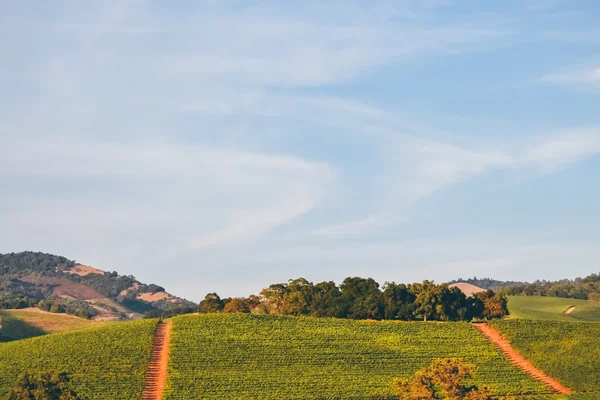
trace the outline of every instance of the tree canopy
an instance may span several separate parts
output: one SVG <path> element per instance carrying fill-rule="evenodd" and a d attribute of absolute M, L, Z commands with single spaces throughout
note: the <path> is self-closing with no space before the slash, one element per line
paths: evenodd
<path fill-rule="evenodd" d="M 465 363 L 460 359 L 453 358 L 449 359 L 437 359 L 429 366 L 415 373 L 413 377 L 407 381 L 394 381 L 392 385 L 402 400 L 418 400 L 429 399 L 434 400 L 438 399 L 442 400 L 492 400 L 490 392 L 485 389 L 479 389 L 477 386 L 465 384 L 474 376 L 474 366 Z"/>
<path fill-rule="evenodd" d="M 209 293 L 200 304 L 198 311 L 203 313 L 214 312 L 246 312 L 302 316 L 329 317 L 358 319 L 393 320 L 413 320 L 417 319 L 447 321 L 470 320 L 474 318 L 499 318 L 508 314 L 506 297 L 488 290 L 473 297 L 468 297 L 457 288 L 451 288 L 446 284 L 436 284 L 431 281 L 406 285 L 387 282 L 381 287 L 373 278 L 347 277 L 339 287 L 331 281 L 314 284 L 304 278 L 291 279 L 286 283 L 273 284 L 262 290 L 259 295 L 222 299 L 215 293 Z"/>
<path fill-rule="evenodd" d="M 81 399 L 73 389 L 70 379 L 68 374 L 64 372 L 52 371 L 35 374 L 26 373 L 21 376 L 15 388 L 7 396 L 6 400 L 79 400 Z"/>

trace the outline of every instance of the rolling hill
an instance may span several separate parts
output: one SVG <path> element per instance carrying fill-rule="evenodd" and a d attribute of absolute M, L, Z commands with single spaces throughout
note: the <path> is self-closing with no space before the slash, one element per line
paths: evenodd
<path fill-rule="evenodd" d="M 161 286 L 144 284 L 134 278 L 76 263 L 65 258 L 41 253 L 13 253 L 0 255 L 0 308 L 0 343 L 0 360 L 0 397 L 13 386 L 21 373 L 52 370 L 68 372 L 77 391 L 87 399 L 158 399 L 158 388 L 164 388 L 163 400 L 198 399 L 395 399 L 391 386 L 393 379 L 406 379 L 438 358 L 460 358 L 477 368 L 473 383 L 489 388 L 495 395 L 521 398 L 590 400 L 599 398 L 600 302 L 541 296 L 509 296 L 510 319 L 491 321 L 499 337 L 541 372 L 576 392 L 571 396 L 554 396 L 550 387 L 521 365 L 508 358 L 501 345 L 483 334 L 488 325 L 457 322 L 378 321 L 226 312 L 183 315 L 170 318 L 166 324 L 154 319 L 117 323 L 110 320 L 138 319 L 145 311 L 167 313 L 180 307 L 195 308 L 194 304 L 169 294 Z M 91 320 L 32 307 L 37 304 L 42 308 L 72 307 L 84 313 L 94 310 Z M 484 290 L 471 284 L 454 284 L 469 295 Z"/>
<path fill-rule="evenodd" d="M 579 321 L 600 322 L 600 301 L 581 300 L 555 297 L 535 296 L 508 296 L 508 306 L 511 319 L 549 320 L 562 321 Z"/>
<path fill-rule="evenodd" d="M 150 359 L 153 337 L 157 321 L 153 319 L 133 322 L 114 323 L 104 327 L 87 329 L 82 331 L 59 333 L 7 343 L 0 343 L 0 394 L 6 394 L 13 387 L 22 373 L 52 370 L 57 370 L 69 373 L 77 393 L 87 399 L 117 400 L 140 400 L 144 384 L 144 379 Z"/>
<path fill-rule="evenodd" d="M 471 324 L 464 322 L 424 322 L 366 321 L 343 319 L 227 313 L 180 315 L 169 320 L 169 339 L 159 350 L 167 348 L 166 386 L 163 399 L 326 399 L 395 399 L 390 384 L 396 378 L 405 379 L 437 358 L 460 358 L 476 367 L 475 384 L 489 388 L 497 395 L 514 395 L 518 398 L 590 400 L 600 398 L 598 375 L 600 355 L 600 324 L 591 322 L 537 321 L 521 319 L 493 321 L 492 325 L 506 337 L 518 351 L 548 375 L 576 391 L 571 397 L 551 395 L 550 389 L 511 363 L 500 350 Z M 156 374 L 149 367 L 154 357 L 152 346 L 157 344 L 157 320 L 109 323 L 91 328 L 71 326 L 74 330 L 0 344 L 0 394 L 14 385 L 20 373 L 54 369 L 68 372 L 77 391 L 88 399 L 141 399 L 145 381 Z M 70 318 L 73 323 L 103 324 L 67 316 L 39 313 L 54 318 Z M 18 322 L 29 310 L 2 313 Z M 21 332 L 24 326 L 17 323 L 13 332 Z"/>
<path fill-rule="evenodd" d="M 141 318 L 144 313 L 150 312 L 158 315 L 180 309 L 195 309 L 195 304 L 170 294 L 158 285 L 141 283 L 132 276 L 120 275 L 116 272 L 108 272 L 89 266 L 77 263 L 64 257 L 41 253 L 24 252 L 18 253 L 0 254 L 0 308 L 12 309 L 36 307 L 42 300 L 46 311 L 62 312 L 96 320 L 128 320 Z"/>
<path fill-rule="evenodd" d="M 493 326 L 503 333 L 517 350 L 539 368 L 556 378 L 571 388 L 580 395 L 588 394 L 590 399 L 600 399 L 600 323 L 586 322 L 572 322 L 541 320 L 535 321 L 519 319 L 521 320 L 504 320 L 491 322 Z"/>
<path fill-rule="evenodd" d="M 89 320 L 65 314 L 59 314 L 42 311 L 36 308 L 27 308 L 18 310 L 0 310 L 0 341 L 7 341 L 16 340 L 45 335 L 45 334 L 97 327 L 105 325 L 110 322 Z"/>
<path fill-rule="evenodd" d="M 255 315 L 250 314 L 206 314 L 174 317 L 170 342 L 169 365 L 165 399 L 334 399 L 394 399 L 389 383 L 395 378 L 406 378 L 438 357 L 460 357 L 477 367 L 476 383 L 490 387 L 496 394 L 546 394 L 549 389 L 512 365 L 500 352 L 468 323 L 372 322 L 324 318 Z M 150 352 L 156 319 L 133 322 L 126 322 L 74 332 L 58 333 L 41 337 L 0 344 L 0 392 L 4 392 L 14 384 L 20 372 L 54 368 L 69 372 L 77 390 L 90 399 L 141 399 L 144 376 L 149 364 Z"/>

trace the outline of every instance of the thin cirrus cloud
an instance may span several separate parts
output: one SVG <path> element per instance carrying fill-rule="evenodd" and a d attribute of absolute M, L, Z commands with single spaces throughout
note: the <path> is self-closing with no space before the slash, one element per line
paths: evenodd
<path fill-rule="evenodd" d="M 387 199 L 377 207 L 377 211 L 362 218 L 322 227 L 312 232 L 320 237 L 337 238 L 357 236 L 367 236 L 377 230 L 390 225 L 398 224 L 407 219 L 407 210 L 421 199 L 425 198 L 449 186 L 487 173 L 494 170 L 506 170 L 511 174 L 523 176 L 523 170 L 534 170 L 527 173 L 528 180 L 566 168 L 573 163 L 600 153 L 600 127 L 578 130 L 546 134 L 523 148 L 513 149 L 507 147 L 504 151 L 494 150 L 491 144 L 489 149 L 471 149 L 437 141 L 408 138 L 398 141 L 396 146 L 385 150 L 385 154 L 393 153 L 388 168 L 390 172 L 384 175 L 383 186 L 389 189 L 384 192 Z"/>
<path fill-rule="evenodd" d="M 547 74 L 542 77 L 542 82 L 565 86 L 573 87 L 584 90 L 600 90 L 600 67 L 599 65 L 581 68 L 574 68 L 562 71 Z"/>
<path fill-rule="evenodd" d="M 0 150 L 0 176 L 11 178 L 55 179 L 61 181 L 72 179 L 81 184 L 79 190 L 72 189 L 68 198 L 38 206 L 54 217 L 49 224 L 58 223 L 61 218 L 73 223 L 69 216 L 85 202 L 90 208 L 90 219 L 77 215 L 78 222 L 87 225 L 102 223 L 104 227 L 112 225 L 117 229 L 126 220 L 126 226 L 146 225 L 145 220 L 158 216 L 159 225 L 168 222 L 159 217 L 166 213 L 172 222 L 200 224 L 203 230 L 210 229 L 211 224 L 217 224 L 214 232 L 184 240 L 188 249 L 217 245 L 260 234 L 311 210 L 336 172 L 328 164 L 305 161 L 296 157 L 245 152 L 229 149 L 195 145 L 149 144 L 110 144 L 89 142 L 62 144 L 54 142 L 35 142 L 13 141 Z M 16 215 L 33 223 L 39 219 L 39 210 L 32 215 L 26 210 L 32 205 L 26 201 L 24 209 L 15 211 Z M 196 207 L 211 215 L 198 218 L 191 215 Z M 117 192 L 107 192 L 105 187 L 95 188 L 94 183 L 110 182 L 109 188 Z M 172 210 L 173 204 L 178 198 L 182 208 L 179 213 Z M 102 219 L 94 218 L 100 212 Z M 223 223 L 228 223 L 225 227 L 218 227 Z"/>

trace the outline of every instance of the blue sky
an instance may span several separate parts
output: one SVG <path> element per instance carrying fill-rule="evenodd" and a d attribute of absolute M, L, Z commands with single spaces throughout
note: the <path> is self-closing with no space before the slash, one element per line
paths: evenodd
<path fill-rule="evenodd" d="M 266 285 L 301 276 L 313 281 L 340 280 L 347 276 L 371 276 L 380 281 L 410 282 L 424 279 L 445 280 L 476 275 L 515 280 L 552 279 L 585 275 L 600 271 L 600 184 L 600 4 L 596 1 L 302 1 L 119 1 L 3 2 L 0 6 L 0 221 L 0 252 L 36 250 L 60 254 L 100 268 L 134 275 L 143 281 L 160 283 L 173 293 L 198 301 L 210 290 L 226 296 L 254 294 Z"/>

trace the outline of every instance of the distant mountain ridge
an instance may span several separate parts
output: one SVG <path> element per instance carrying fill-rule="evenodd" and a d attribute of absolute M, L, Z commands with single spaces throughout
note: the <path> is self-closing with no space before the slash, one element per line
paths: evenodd
<path fill-rule="evenodd" d="M 70 260 L 65 257 L 38 252 L 21 252 L 15 253 L 0 254 L 0 308 L 20 308 L 36 306 L 47 311 L 64 312 L 91 319 L 116 320 L 138 319 L 147 313 L 157 316 L 195 308 L 196 304 L 166 292 L 163 287 L 153 284 L 144 284 L 131 275 L 120 275 L 116 272 L 108 272 Z"/>

